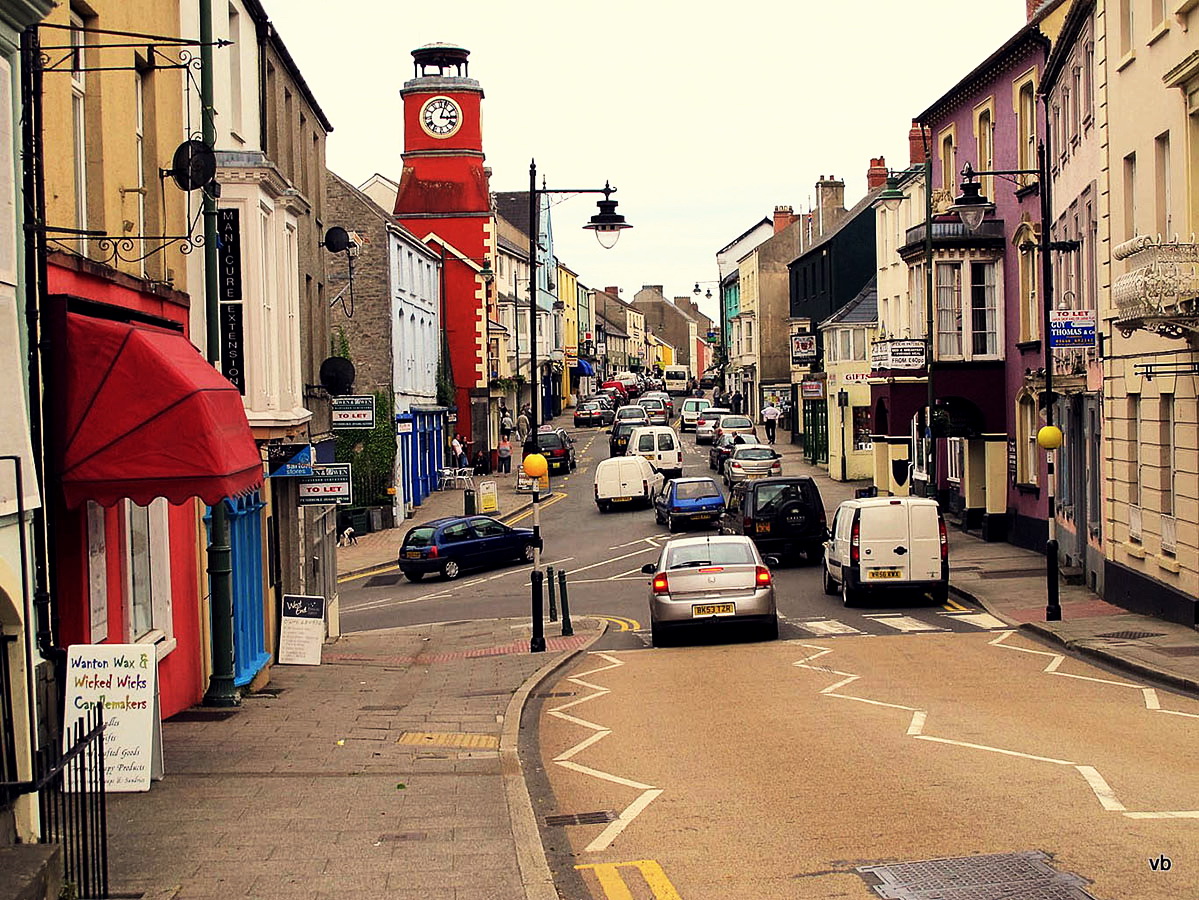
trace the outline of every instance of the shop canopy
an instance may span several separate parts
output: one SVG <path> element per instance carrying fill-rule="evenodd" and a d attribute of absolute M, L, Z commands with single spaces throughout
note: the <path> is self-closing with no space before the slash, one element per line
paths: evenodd
<path fill-rule="evenodd" d="M 67 313 L 62 479 L 67 505 L 74 508 L 89 499 L 108 507 L 125 498 L 143 506 L 160 496 L 177 505 L 197 496 L 210 505 L 252 490 L 263 482 L 261 457 L 250 430 L 238 390 L 209 364 L 183 334 L 152 327 Z"/>
<path fill-rule="evenodd" d="M 580 358 L 575 361 L 574 369 L 577 373 L 584 376 L 595 376 L 595 371 L 591 363 L 587 360 Z"/>

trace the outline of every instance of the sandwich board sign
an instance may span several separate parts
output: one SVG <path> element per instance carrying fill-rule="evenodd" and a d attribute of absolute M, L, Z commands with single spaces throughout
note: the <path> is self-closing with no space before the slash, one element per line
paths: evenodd
<path fill-rule="evenodd" d="M 105 790 L 111 792 L 132 792 L 149 790 L 151 779 L 163 778 L 163 757 L 157 674 L 157 653 L 154 644 L 75 644 L 68 647 L 65 723 L 71 723 L 95 710 L 104 717 Z M 70 729 L 64 729 L 64 751 L 71 738 Z"/>
<path fill-rule="evenodd" d="M 278 657 L 280 664 L 317 665 L 321 664 L 321 650 L 325 635 L 325 598 L 321 596 L 297 595 L 283 595 Z"/>

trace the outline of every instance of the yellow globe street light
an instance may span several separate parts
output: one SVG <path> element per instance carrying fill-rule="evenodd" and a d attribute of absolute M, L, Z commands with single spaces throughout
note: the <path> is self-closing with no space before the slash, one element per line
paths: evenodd
<path fill-rule="evenodd" d="M 1040 428 L 1037 434 L 1037 443 L 1043 449 L 1049 451 L 1060 449 L 1063 443 L 1063 433 L 1061 429 L 1054 425 L 1047 425 Z"/>
<path fill-rule="evenodd" d="M 523 470 L 530 478 L 539 479 L 547 473 L 548 469 L 548 463 L 544 455 L 537 453 L 530 453 L 523 461 Z"/>

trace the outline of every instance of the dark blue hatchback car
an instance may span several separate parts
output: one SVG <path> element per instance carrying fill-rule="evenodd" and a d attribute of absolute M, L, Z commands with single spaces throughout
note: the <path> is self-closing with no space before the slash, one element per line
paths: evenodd
<path fill-rule="evenodd" d="M 493 567 L 519 561 L 532 561 L 534 553 L 534 535 L 531 529 L 512 528 L 486 515 L 437 519 L 412 528 L 407 532 L 398 554 L 398 565 L 404 576 L 415 583 L 428 574 L 437 573 L 447 580 L 457 578 L 465 569 Z"/>
<path fill-rule="evenodd" d="M 679 525 L 686 523 L 701 523 L 710 527 L 715 525 L 724 507 L 724 497 L 718 484 L 710 477 L 674 478 L 668 482 L 655 500 L 655 517 L 659 524 L 665 523 L 671 532 L 676 531 Z"/>

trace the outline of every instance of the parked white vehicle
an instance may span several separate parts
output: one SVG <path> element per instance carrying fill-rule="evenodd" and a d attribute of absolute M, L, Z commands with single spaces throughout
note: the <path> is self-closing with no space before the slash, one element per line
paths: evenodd
<path fill-rule="evenodd" d="M 831 538 L 825 543 L 824 564 L 824 591 L 831 596 L 840 592 L 845 606 L 854 606 L 863 599 L 866 592 L 903 590 L 931 593 L 937 603 L 947 603 L 949 562 L 946 526 L 934 499 L 913 497 L 878 497 L 843 501 L 837 508 L 831 527 Z"/>
<path fill-rule="evenodd" d="M 688 367 L 684 365 L 668 365 L 664 367 L 663 376 L 667 393 L 679 395 L 685 395 L 688 391 L 688 386 L 690 379 L 690 373 Z"/>
<path fill-rule="evenodd" d="M 668 479 L 681 476 L 683 469 L 683 457 L 682 446 L 677 434 L 669 426 L 642 426 L 633 430 L 629 438 L 626 455 L 638 455 L 648 460 L 651 465 Z"/>
<path fill-rule="evenodd" d="M 709 406 L 703 409 L 696 422 L 695 435 L 696 444 L 712 443 L 715 437 L 715 432 L 721 416 L 730 414 L 732 410 L 722 407 Z"/>
<path fill-rule="evenodd" d="M 695 430 L 697 421 L 701 412 L 712 405 L 711 400 L 704 398 L 689 398 L 682 401 L 680 431 Z"/>
<path fill-rule="evenodd" d="M 619 456 L 603 460 L 597 465 L 594 483 L 595 502 L 601 512 L 606 512 L 614 506 L 640 504 L 650 506 L 662 488 L 664 481 L 663 475 L 654 469 L 646 459 L 640 456 Z"/>

